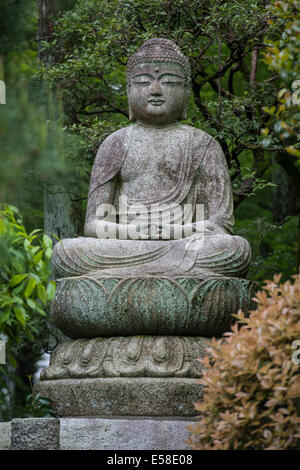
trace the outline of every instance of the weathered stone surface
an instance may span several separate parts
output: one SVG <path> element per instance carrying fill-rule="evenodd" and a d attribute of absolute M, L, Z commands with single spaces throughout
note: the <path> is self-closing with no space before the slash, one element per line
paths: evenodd
<path fill-rule="evenodd" d="M 12 420 L 11 425 L 11 450 L 54 450 L 59 449 L 59 429 L 60 427 L 58 418 L 29 418 L 21 419 L 17 418 Z"/>
<path fill-rule="evenodd" d="M 192 277 L 172 279 L 160 277 L 145 277 L 125 279 L 116 278 L 102 279 L 93 279 L 81 277 L 59 280 L 55 299 L 52 304 L 51 313 L 54 322 L 68 337 L 75 338 L 106 336 L 143 335 L 180 335 L 219 336 L 230 327 L 234 320 L 232 314 L 241 309 L 245 312 L 254 307 L 252 299 L 257 288 L 256 284 L 245 279 L 231 278 L 211 278 L 204 281 Z"/>
<path fill-rule="evenodd" d="M 183 450 L 189 448 L 185 442 L 190 434 L 186 427 L 195 421 L 180 420 L 176 419 L 171 420 L 163 419 L 110 419 L 88 418 L 60 418 L 60 449 L 63 450 Z"/>
<path fill-rule="evenodd" d="M 131 336 L 107 338 L 81 339 L 65 342 L 59 345 L 52 354 L 50 360 L 50 365 L 41 372 L 41 380 L 48 380 L 68 378 L 141 377 L 201 377 L 203 366 L 199 359 L 205 357 L 207 347 L 211 341 L 207 338 L 167 336 Z"/>
<path fill-rule="evenodd" d="M 11 422 L 0 422 L 0 450 L 10 450 L 11 444 Z"/>
<path fill-rule="evenodd" d="M 91 177 L 85 225 L 85 237 L 63 240 L 55 245 L 53 256 L 54 275 L 58 280 L 57 294 L 52 306 L 53 322 L 68 336 L 72 338 L 147 334 L 158 335 L 220 335 L 229 328 L 232 319 L 230 315 L 241 308 L 246 311 L 251 307 L 250 299 L 255 285 L 242 279 L 246 275 L 251 257 L 251 247 L 244 238 L 233 235 L 234 220 L 232 191 L 229 172 L 224 154 L 218 143 L 204 131 L 179 123 L 186 115 L 191 80 L 189 61 L 172 41 L 156 38 L 146 42 L 128 61 L 128 95 L 130 115 L 135 123 L 108 136 L 101 145 L 95 159 Z"/>
<path fill-rule="evenodd" d="M 127 378 L 66 379 L 41 381 L 34 385 L 34 394 L 39 392 L 44 396 L 50 398 L 52 402 L 52 406 L 58 415 L 62 417 L 73 416 L 88 416 L 92 417 L 99 416 L 176 416 L 187 417 L 196 415 L 193 404 L 201 397 L 202 388 L 195 379 L 185 378 Z"/>

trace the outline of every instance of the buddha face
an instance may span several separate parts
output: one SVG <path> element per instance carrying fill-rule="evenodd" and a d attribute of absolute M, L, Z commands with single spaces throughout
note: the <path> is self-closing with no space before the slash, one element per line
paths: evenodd
<path fill-rule="evenodd" d="M 139 122 L 147 124 L 151 124 L 166 125 L 183 119 L 183 115 L 187 104 L 188 94 L 184 72 L 180 64 L 159 62 L 139 64 L 134 67 L 131 74 L 131 81 L 128 90 L 128 96 L 131 115 Z"/>

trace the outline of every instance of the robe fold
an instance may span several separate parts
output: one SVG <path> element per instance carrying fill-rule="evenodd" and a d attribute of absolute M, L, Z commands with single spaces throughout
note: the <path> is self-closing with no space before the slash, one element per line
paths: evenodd
<path fill-rule="evenodd" d="M 110 276 L 121 277 L 140 276 L 195 277 L 203 279 L 228 276 L 241 277 L 246 275 L 251 256 L 250 245 L 244 238 L 232 235 L 234 222 L 231 183 L 225 156 L 216 141 L 205 132 L 179 123 L 176 129 L 176 136 L 181 135 L 178 151 L 181 164 L 176 186 L 166 194 L 158 193 L 155 198 L 144 200 L 138 196 L 134 199 L 126 199 L 125 206 L 120 207 L 116 198 L 114 204 L 117 208 L 119 224 L 130 223 L 131 208 L 133 215 L 139 212 L 139 222 L 145 222 L 167 218 L 170 211 L 174 207 L 172 223 L 180 225 L 180 220 L 176 218 L 176 207 L 190 207 L 186 214 L 185 223 L 199 223 L 197 205 L 203 205 L 204 230 L 185 237 L 184 233 L 181 238 L 174 240 L 133 240 L 86 238 L 65 239 L 55 245 L 53 259 L 55 277 L 84 276 L 98 278 Z M 89 217 L 97 212 L 97 193 L 101 187 L 118 176 L 124 163 L 134 137 L 136 124 L 119 130 L 112 134 L 102 143 L 97 154 L 92 171 L 87 210 Z M 118 197 L 123 195 L 121 187 L 117 193 Z"/>

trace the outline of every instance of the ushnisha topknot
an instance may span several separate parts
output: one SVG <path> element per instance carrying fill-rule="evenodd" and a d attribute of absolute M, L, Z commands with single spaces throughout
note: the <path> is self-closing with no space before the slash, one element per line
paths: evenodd
<path fill-rule="evenodd" d="M 182 54 L 178 46 L 173 41 L 162 38 L 155 38 L 147 41 L 139 48 L 139 50 L 128 59 L 127 68 L 127 79 L 128 85 L 130 85 L 131 73 L 135 65 L 154 61 L 158 61 L 174 63 L 178 63 L 183 67 L 186 83 L 189 86 L 191 73 L 190 65 L 187 57 Z"/>

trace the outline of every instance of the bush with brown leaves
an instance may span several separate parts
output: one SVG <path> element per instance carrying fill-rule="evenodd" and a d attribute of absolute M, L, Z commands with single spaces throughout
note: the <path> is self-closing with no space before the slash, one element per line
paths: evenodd
<path fill-rule="evenodd" d="M 257 293 L 255 300 L 258 304 L 257 310 L 251 311 L 247 319 L 241 311 L 236 316 L 238 320 L 226 337 L 218 340 L 213 339 L 209 351 L 210 357 L 203 360 L 206 366 L 203 378 L 198 382 L 204 385 L 204 395 L 201 402 L 195 404 L 196 408 L 201 414 L 197 423 L 189 428 L 192 433 L 188 443 L 194 449 L 202 450 L 275 449 L 300 449 L 300 360 L 299 343 L 294 343 L 300 340 L 300 275 L 294 276 L 295 281 L 278 284 L 282 275 L 275 275 L 273 281 L 267 281 L 263 291 Z"/>

